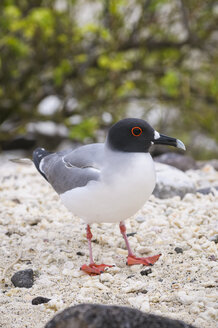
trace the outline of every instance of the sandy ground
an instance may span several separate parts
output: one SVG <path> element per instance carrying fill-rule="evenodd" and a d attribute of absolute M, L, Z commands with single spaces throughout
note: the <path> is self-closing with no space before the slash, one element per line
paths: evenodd
<path fill-rule="evenodd" d="M 151 274 L 141 276 L 140 272 L 148 267 L 137 266 L 127 267 L 125 263 L 127 253 L 117 224 L 93 224 L 92 229 L 94 238 L 93 249 L 95 261 L 116 265 L 100 276 L 89 277 L 79 270 L 81 265 L 88 262 L 88 252 L 85 234 L 85 224 L 78 218 L 73 217 L 61 204 L 56 194 L 32 166 L 23 166 L 5 162 L 0 166 L 0 245 L 0 276 L 6 275 L 1 281 L 0 298 L 0 327 L 9 328 L 43 328 L 46 322 L 58 311 L 75 304 L 86 302 L 126 305 L 145 311 L 181 319 L 202 328 L 215 328 L 217 316 L 217 302 L 216 285 L 218 281 L 217 272 L 216 251 L 217 244 L 210 239 L 217 234 L 216 222 L 218 217 L 218 192 L 214 195 L 187 194 L 182 201 L 178 196 L 167 200 L 161 200 L 152 196 L 140 212 L 126 222 L 128 232 L 137 232 L 134 236 L 129 237 L 130 242 L 137 255 L 144 256 L 162 253 L 161 259 L 151 268 Z M 11 277 L 16 271 L 28 268 L 34 269 L 34 284 L 32 288 L 15 288 L 11 282 Z M 218 179 L 218 173 L 208 166 L 199 171 L 189 171 L 188 175 L 195 181 L 197 187 L 215 183 Z M 31 300 L 37 296 L 52 298 L 48 304 L 32 305 Z M 175 247 L 181 247 L 184 252 L 178 254 L 174 251 Z M 7 270 L 7 266 L 18 259 L 17 263 Z M 76 255 L 79 251 L 83 255 Z"/>

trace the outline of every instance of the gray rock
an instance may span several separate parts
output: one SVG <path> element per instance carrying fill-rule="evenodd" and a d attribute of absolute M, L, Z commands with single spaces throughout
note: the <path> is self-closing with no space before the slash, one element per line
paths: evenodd
<path fill-rule="evenodd" d="M 153 192 L 154 195 L 159 198 L 163 199 L 170 198 L 176 196 L 184 197 L 185 194 L 190 193 L 195 193 L 196 191 L 195 186 L 192 180 L 183 172 L 174 167 L 165 164 L 157 163 L 156 161 L 155 165 L 157 180 L 155 188 Z"/>
<path fill-rule="evenodd" d="M 213 189 L 217 190 L 218 192 L 218 186 L 213 186 L 215 187 L 209 187 L 198 189 L 197 192 L 202 194 L 205 195 L 212 193 L 214 194 L 214 190 Z"/>
<path fill-rule="evenodd" d="M 33 270 L 31 269 L 25 269 L 27 270 L 22 270 L 17 272 L 12 276 L 11 280 L 13 284 L 15 287 L 26 288 L 30 288 L 32 287 L 34 282 L 33 277 Z"/>
<path fill-rule="evenodd" d="M 198 168 L 196 163 L 194 159 L 192 157 L 185 155 L 180 155 L 182 154 L 167 152 L 169 153 L 165 153 L 159 156 L 154 157 L 154 159 L 157 163 L 158 162 L 165 164 L 170 165 L 184 171 L 191 169 L 196 169 Z"/>
<path fill-rule="evenodd" d="M 166 318 L 160 316 L 149 314 L 144 313 L 138 310 L 126 307 L 114 306 L 110 306 L 95 304 L 81 304 L 76 306 L 71 307 L 58 314 L 50 321 L 46 324 L 45 328 L 128 328 L 194 328 L 194 327 L 183 322 Z"/>

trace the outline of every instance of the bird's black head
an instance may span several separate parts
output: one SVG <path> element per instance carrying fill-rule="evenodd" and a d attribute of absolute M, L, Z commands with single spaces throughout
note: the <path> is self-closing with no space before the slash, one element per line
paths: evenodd
<path fill-rule="evenodd" d="M 111 127 L 109 131 L 107 140 L 109 145 L 112 149 L 127 152 L 148 152 L 148 150 L 151 145 L 154 138 L 154 129 L 145 121 L 141 119 L 132 118 L 128 118 L 119 121 Z"/>
<path fill-rule="evenodd" d="M 174 146 L 185 150 L 185 146 L 180 140 L 173 138 L 160 134 L 156 131 L 145 121 L 141 119 L 133 118 L 127 118 L 117 122 L 110 128 L 107 139 L 107 143 L 110 148 L 114 150 L 128 152 L 148 152 L 151 145 L 154 144 L 164 144 Z"/>

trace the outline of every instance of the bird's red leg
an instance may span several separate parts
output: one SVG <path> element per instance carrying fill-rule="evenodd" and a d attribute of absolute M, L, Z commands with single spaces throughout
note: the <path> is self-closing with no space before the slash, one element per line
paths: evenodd
<path fill-rule="evenodd" d="M 130 246 L 126 233 L 126 227 L 125 225 L 121 220 L 120 225 L 120 231 L 125 241 L 128 252 L 127 263 L 129 265 L 142 264 L 147 266 L 152 265 L 158 260 L 161 255 L 161 254 L 156 255 L 149 257 L 136 257 L 133 253 Z"/>
<path fill-rule="evenodd" d="M 88 274 L 91 275 L 99 275 L 104 272 L 105 268 L 108 267 L 112 267 L 112 265 L 101 264 L 99 265 L 95 264 L 94 259 L 93 261 L 92 248 L 91 243 L 92 235 L 91 230 L 89 225 L 87 225 L 87 237 L 89 250 L 90 264 L 88 265 L 84 264 L 83 266 L 82 264 L 81 270 L 82 270 Z"/>

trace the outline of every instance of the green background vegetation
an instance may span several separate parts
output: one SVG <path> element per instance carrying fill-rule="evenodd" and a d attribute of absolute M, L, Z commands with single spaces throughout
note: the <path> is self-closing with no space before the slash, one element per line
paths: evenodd
<path fill-rule="evenodd" d="M 0 0 L 0 125 L 0 144 L 17 136 L 26 134 L 28 123 L 51 120 L 58 123 L 64 123 L 69 132 L 68 137 L 82 142 L 86 137 L 95 138 L 95 130 L 107 125 L 102 118 L 103 113 L 110 113 L 113 122 L 128 115 L 127 109 L 132 103 L 141 108 L 140 117 L 147 118 L 157 105 L 162 115 L 154 127 L 165 133 L 175 134 L 187 144 L 191 145 L 195 137 L 201 134 L 218 141 L 217 109 L 218 101 L 218 6 L 215 1 L 195 0 L 100 0 L 96 1 L 66 0 L 61 1 L 41 0 Z M 51 115 L 42 114 L 38 110 L 38 105 L 46 96 L 57 95 L 61 101 L 60 109 Z M 81 124 L 73 125 L 71 118 L 79 114 L 82 118 Z M 196 152 L 197 157 L 215 156 L 206 150 L 200 154 Z M 73 109 L 68 104 L 73 97 L 75 103 Z"/>

